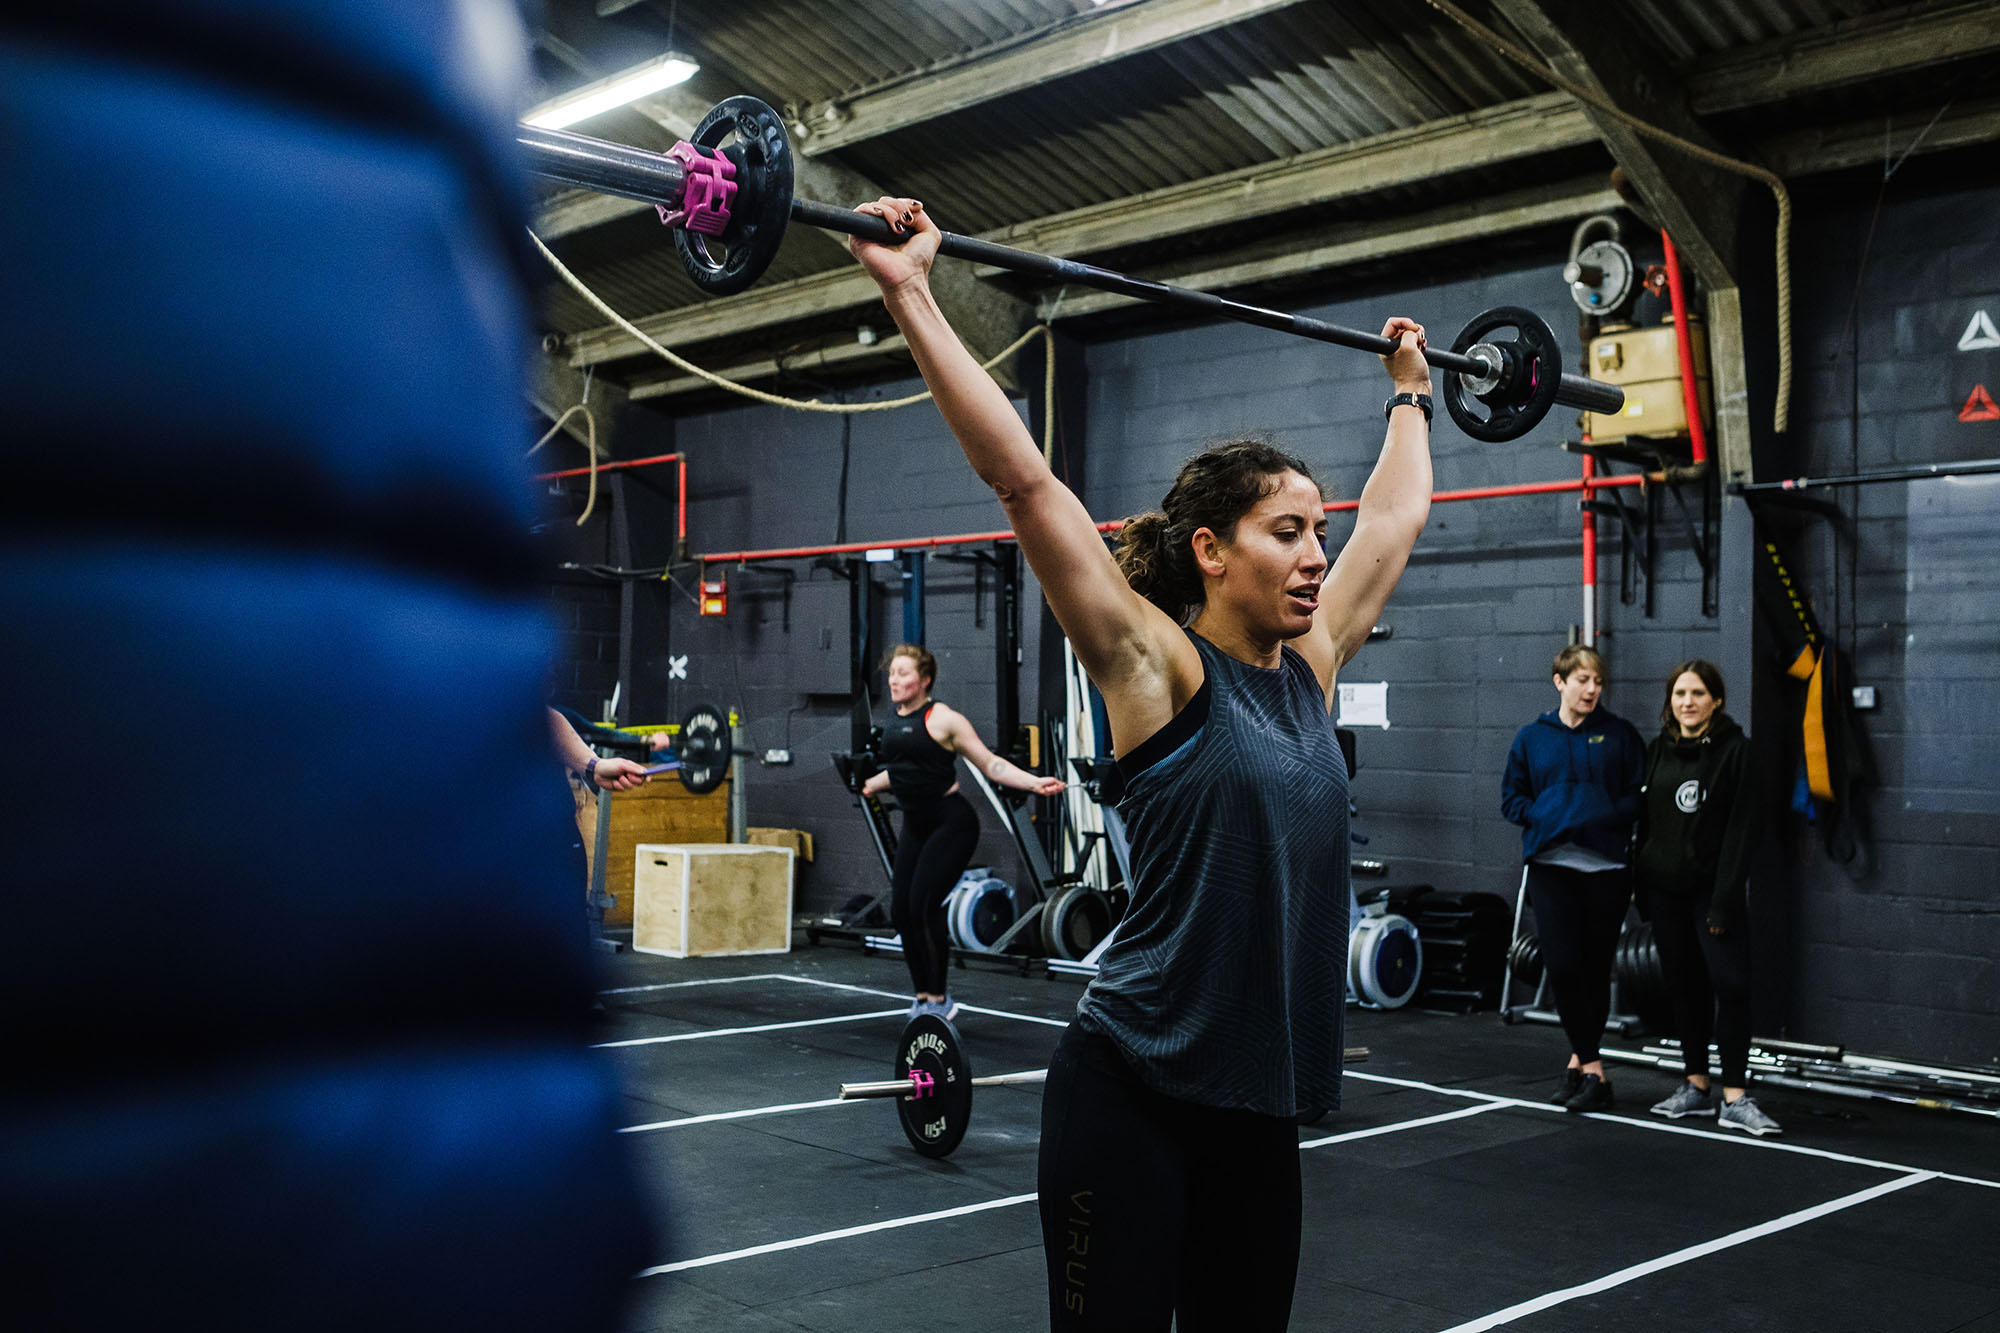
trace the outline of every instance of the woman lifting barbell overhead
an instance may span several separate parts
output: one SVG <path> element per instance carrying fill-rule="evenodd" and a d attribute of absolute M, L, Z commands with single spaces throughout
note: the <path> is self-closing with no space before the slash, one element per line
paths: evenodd
<path fill-rule="evenodd" d="M 916 996 L 909 1016 L 932 1013 L 949 1020 L 957 1012 L 945 984 L 950 958 L 945 899 L 972 857 L 980 831 L 977 815 L 958 790 L 955 765 L 961 755 L 997 784 L 1043 796 L 1059 794 L 1066 786 L 1059 778 L 1030 773 L 989 750 L 964 715 L 930 698 L 937 671 L 936 657 L 919 645 L 905 643 L 891 648 L 885 668 L 893 712 L 884 727 L 884 767 L 862 784 L 865 795 L 891 791 L 903 813 L 893 873 L 892 919 L 899 932 Z"/>
<path fill-rule="evenodd" d="M 1134 878 L 1132 904 L 1052 1059 L 1045 1096 L 1038 1177 L 1052 1324 L 1059 1328 L 1285 1327 L 1296 1277 L 1301 1216 L 1297 1124 L 1339 1101 L 1349 892 L 1346 775 L 1330 712 L 1335 673 L 1366 640 L 1426 520 L 1431 490 L 1428 425 L 1430 378 L 1421 326 L 1396 317 L 1382 331 L 1396 349 L 1383 359 L 1394 385 L 1386 439 L 1346 546 L 1329 568 L 1322 494 L 1304 463 L 1261 441 L 1225 443 L 1187 463 L 1158 513 L 1128 522 L 1115 563 L 1082 503 L 1054 476 L 1003 393 L 961 346 L 927 289 L 939 233 L 916 201 L 887 197 L 861 207 L 913 235 L 898 248 L 853 241 L 974 471 L 996 492 L 1052 610 L 1104 698 L 1122 772 Z"/>

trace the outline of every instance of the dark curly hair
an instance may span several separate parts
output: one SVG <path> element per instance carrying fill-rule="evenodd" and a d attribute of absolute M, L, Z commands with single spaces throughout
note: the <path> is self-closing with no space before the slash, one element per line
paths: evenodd
<path fill-rule="evenodd" d="M 1320 489 L 1307 463 L 1262 439 L 1241 439 L 1212 446 L 1183 464 L 1159 511 L 1144 512 L 1124 520 L 1115 557 L 1130 586 L 1178 623 L 1184 623 L 1205 602 L 1204 583 L 1192 555 L 1191 539 L 1204 526 L 1226 540 L 1233 537 L 1238 520 L 1266 496 L 1276 491 L 1284 474 L 1297 472 Z"/>

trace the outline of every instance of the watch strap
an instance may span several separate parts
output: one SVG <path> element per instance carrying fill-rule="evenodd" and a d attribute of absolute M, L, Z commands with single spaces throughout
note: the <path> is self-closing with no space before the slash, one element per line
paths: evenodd
<path fill-rule="evenodd" d="M 1433 401 L 1431 395 L 1405 392 L 1390 397 L 1385 404 L 1385 420 L 1389 418 L 1396 407 L 1403 405 L 1414 405 L 1421 410 L 1428 423 L 1433 417 Z"/>

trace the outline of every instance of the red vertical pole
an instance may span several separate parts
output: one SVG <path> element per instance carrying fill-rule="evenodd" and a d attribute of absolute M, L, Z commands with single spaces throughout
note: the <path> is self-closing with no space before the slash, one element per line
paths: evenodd
<path fill-rule="evenodd" d="M 1701 419 L 1682 276 L 1675 248 L 1666 231 L 1661 231 L 1675 330 L 1685 412 L 1690 434 L 1691 460 L 1697 464 L 1706 462 L 1708 455 L 1704 424 Z"/>
<path fill-rule="evenodd" d="M 1581 641 L 1586 646 L 1594 646 L 1596 637 L 1597 534 L 1595 512 L 1586 507 L 1583 511 L 1582 546 L 1582 626 Z M 1582 459 L 1582 474 L 1586 484 L 1581 491 L 1582 502 L 1587 507 L 1595 493 L 1588 484 L 1595 474 L 1595 459 L 1586 453 Z"/>

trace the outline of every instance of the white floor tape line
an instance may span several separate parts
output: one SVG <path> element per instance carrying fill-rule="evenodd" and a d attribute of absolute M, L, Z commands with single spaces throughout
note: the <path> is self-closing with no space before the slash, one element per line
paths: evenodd
<path fill-rule="evenodd" d="M 899 1008 L 818 1018 L 724 1029 L 706 1030 L 597 1043 L 590 1049 L 612 1049 L 752 1034 L 877 1019 L 906 1017 L 908 1011 Z"/>
<path fill-rule="evenodd" d="M 1359 1140 L 1419 1127 L 1481 1115 L 1504 1108 L 1502 1103 L 1490 1103 L 1456 1110 L 1414 1120 L 1361 1129 L 1301 1142 L 1299 1146 L 1303 1150 Z"/>
<path fill-rule="evenodd" d="M 1584 1296 L 1595 1294 L 1701 1257 L 1753 1241 L 1868 1202 L 1894 1192 L 1938 1178 L 1938 1172 L 1920 1171 L 1829 1201 L 1622 1269 L 1585 1284 L 1555 1291 L 1448 1329 L 1442 1333 L 1480 1333 Z"/>
<path fill-rule="evenodd" d="M 1029 1193 L 941 1211 L 888 1220 L 660 1265 L 643 1270 L 635 1276 L 643 1277 L 654 1276 L 843 1239 L 883 1230 L 903 1227 L 1031 1202 L 1038 1196 Z M 1483 1113 L 1498 1106 L 1480 1106 L 1389 1125 L 1373 1127 L 1302 1144 L 1301 1149 L 1337 1142 L 1392 1133 Z"/>
<path fill-rule="evenodd" d="M 597 991 L 598 996 L 626 995 L 677 989 L 723 985 L 772 980 L 789 980 L 784 974 L 752 974 L 740 976 L 721 977 L 613 988 Z"/>
<path fill-rule="evenodd" d="M 852 1106 L 866 1104 L 871 1098 L 836 1098 L 698 1115 L 619 1128 L 617 1133 L 633 1133 L 648 1132 L 699 1124 L 747 1119 L 834 1106 Z M 1003 1078 L 1026 1079 L 1027 1075 L 1047 1071 L 1017 1071 L 997 1076 Z"/>
<path fill-rule="evenodd" d="M 729 1262 L 889 1230 L 1020 1205 L 1034 1201 L 1037 1194 L 1029 1193 L 934 1212 L 893 1219 L 660 1265 L 641 1270 L 635 1277 L 651 1277 Z"/>
<path fill-rule="evenodd" d="M 1929 1169 L 1903 1163 L 1862 1157 L 1807 1145 L 1753 1137 L 1716 1129 L 1704 1129 L 1653 1119 L 1591 1112 L 1579 1118 L 1656 1132 L 1681 1135 L 1733 1146 L 1788 1153 L 1898 1173 L 1922 1172 Z M 1345 1078 L 1459 1098 L 1467 1098 L 1549 1114 L 1568 1115 L 1563 1109 L 1546 1102 L 1501 1096 L 1472 1090 L 1447 1087 L 1421 1081 L 1348 1070 Z M 2000 1189 L 2000 1181 L 1943 1172 L 1931 1172 L 1941 1180 Z"/>
<path fill-rule="evenodd" d="M 622 1134 L 642 1133 L 700 1124 L 745 1119 L 834 1106 L 861 1104 L 860 1100 L 835 1097 L 830 1099 L 741 1110 L 697 1115 L 618 1128 L 616 1132 Z"/>
<path fill-rule="evenodd" d="M 897 998 L 899 992 L 826 981 L 814 978 L 772 973 L 771 979 L 865 994 Z M 1037 1015 L 1031 1015 L 968 1004 L 960 1004 L 962 1011 L 1057 1027 L 1068 1027 L 1069 1019 L 1052 1019 Z"/>

